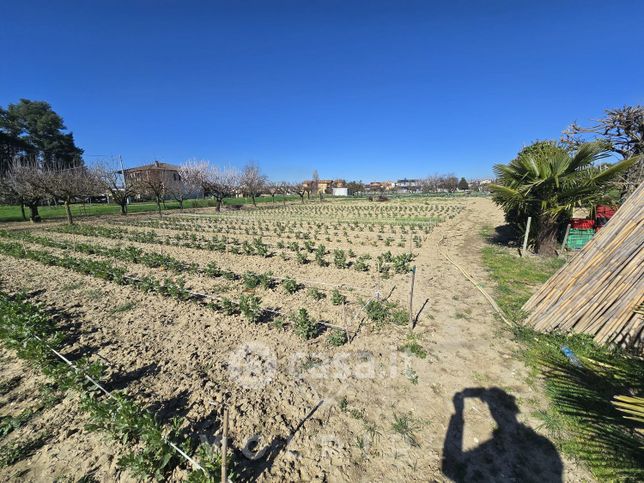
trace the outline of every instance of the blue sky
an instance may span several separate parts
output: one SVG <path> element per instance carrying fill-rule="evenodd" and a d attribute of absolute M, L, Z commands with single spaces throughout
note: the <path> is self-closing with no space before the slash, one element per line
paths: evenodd
<path fill-rule="evenodd" d="M 34 1 L 7 0 L 0 5 L 2 58 L 0 65 L 0 106 L 24 98 L 48 101 L 63 118 L 87 154 L 121 154 L 129 167 L 156 159 L 177 164 L 191 157 L 240 166 L 253 159 L 272 179 L 303 179 L 316 168 L 322 177 L 370 180 L 425 176 L 439 171 L 470 177 L 489 176 L 493 163 L 509 161 L 522 146 L 536 139 L 555 138 L 573 120 L 588 123 L 606 108 L 644 102 L 643 1 L 490 0 L 472 1 L 233 0 L 225 1 L 123 0 Z"/>

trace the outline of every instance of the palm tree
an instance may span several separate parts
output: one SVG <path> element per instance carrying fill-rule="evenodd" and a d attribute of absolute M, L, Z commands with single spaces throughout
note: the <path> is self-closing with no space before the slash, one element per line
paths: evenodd
<path fill-rule="evenodd" d="M 571 215 L 574 207 L 596 203 L 604 195 L 606 186 L 614 177 L 634 164 L 638 158 L 630 158 L 604 168 L 597 167 L 596 162 L 609 155 L 598 143 L 588 143 L 581 145 L 573 155 L 554 142 L 542 141 L 523 149 L 516 158 L 507 165 L 498 164 L 493 167 L 498 181 L 490 187 L 494 201 L 504 209 L 509 222 L 516 224 L 526 221 L 528 216 L 532 217 L 532 225 L 535 229 L 535 252 L 548 256 L 555 254 L 558 230 L 562 222 Z"/>

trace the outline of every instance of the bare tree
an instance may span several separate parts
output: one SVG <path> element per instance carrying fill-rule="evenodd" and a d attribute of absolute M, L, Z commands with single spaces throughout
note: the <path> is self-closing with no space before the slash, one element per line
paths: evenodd
<path fill-rule="evenodd" d="M 30 214 L 29 219 L 33 222 L 37 222 L 41 221 L 38 209 L 43 198 L 47 196 L 38 180 L 40 174 L 35 164 L 15 162 L 10 166 L 3 179 L 1 188 L 3 200 L 10 203 L 19 203 L 23 214 L 23 218 L 26 218 L 24 211 L 25 206 L 29 208 Z"/>
<path fill-rule="evenodd" d="M 60 169 L 54 167 L 40 171 L 35 177 L 35 183 L 42 191 L 58 201 L 62 201 L 65 207 L 67 219 L 69 224 L 73 224 L 73 218 L 71 210 L 71 204 L 75 201 L 97 194 L 100 190 L 100 184 L 91 171 L 87 169 L 83 164 L 79 166 Z"/>
<path fill-rule="evenodd" d="M 275 196 L 280 193 L 281 193 L 281 187 L 279 183 L 278 182 L 270 181 L 270 180 L 266 182 L 265 187 L 266 191 L 270 194 L 272 199 L 272 203 L 275 203 Z"/>
<path fill-rule="evenodd" d="M 603 143 L 607 149 L 626 159 L 644 154 L 644 106 L 634 105 L 605 111 L 605 117 L 596 121 L 595 125 L 588 127 L 581 127 L 576 122 L 563 132 L 563 142 L 575 148 L 587 141 L 586 135 L 590 135 L 595 140 Z M 617 182 L 622 192 L 622 200 L 632 193 L 644 179 L 644 156 L 619 177 Z"/>
<path fill-rule="evenodd" d="M 162 217 L 162 210 L 161 205 L 164 201 L 167 192 L 166 189 L 166 183 L 159 171 L 148 171 L 143 171 L 142 176 L 139 180 L 139 185 L 141 194 L 145 195 L 155 200 L 159 216 Z"/>
<path fill-rule="evenodd" d="M 312 194 L 316 194 L 316 192 L 319 196 L 320 200 L 322 200 L 322 194 L 320 191 L 320 178 L 317 169 L 314 169 L 312 174 L 311 191 Z"/>
<path fill-rule="evenodd" d="M 204 184 L 205 192 L 217 200 L 216 211 L 220 211 L 224 198 L 234 195 L 239 188 L 240 182 L 240 175 L 234 168 L 224 168 L 222 169 L 212 166 L 207 169 Z"/>
<path fill-rule="evenodd" d="M 208 162 L 198 161 L 187 161 L 179 167 L 177 179 L 173 179 L 168 182 L 166 188 L 167 193 L 170 195 L 179 203 L 180 209 L 183 209 L 185 200 L 192 196 L 198 196 L 203 190 L 204 183 L 208 166 Z"/>
<path fill-rule="evenodd" d="M 300 196 L 301 202 L 304 203 L 304 195 L 306 194 L 310 194 L 310 184 L 305 183 L 307 182 L 304 182 L 300 183 L 294 183 L 290 185 L 291 191 L 297 194 Z"/>
<path fill-rule="evenodd" d="M 135 196 L 140 193 L 140 188 L 133 178 L 126 182 L 124 175 L 121 170 L 102 164 L 98 164 L 93 169 L 94 175 L 98 183 L 101 190 L 111 198 L 114 202 L 120 206 L 122 215 L 127 215 L 128 199 Z"/>
<path fill-rule="evenodd" d="M 293 187 L 291 183 L 284 181 L 282 181 L 277 184 L 279 191 L 282 195 L 283 197 L 283 205 L 286 205 L 286 201 L 287 195 L 294 192 L 294 191 Z"/>
<path fill-rule="evenodd" d="M 262 174 L 258 165 L 254 163 L 250 163 L 244 167 L 241 176 L 241 190 L 251 197 L 254 206 L 256 206 L 256 197 L 261 194 L 265 186 L 267 178 Z"/>

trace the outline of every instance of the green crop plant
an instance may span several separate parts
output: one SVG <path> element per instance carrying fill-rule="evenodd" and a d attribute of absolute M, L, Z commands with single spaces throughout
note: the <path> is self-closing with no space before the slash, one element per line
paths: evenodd
<path fill-rule="evenodd" d="M 367 255 L 363 255 L 359 257 L 358 257 L 354 263 L 354 267 L 356 271 L 361 271 L 365 272 L 369 270 L 369 264 L 366 262 L 371 258 Z"/>
<path fill-rule="evenodd" d="M 294 279 L 288 277 L 283 280 L 281 284 L 284 288 L 287 293 L 292 294 L 296 293 L 301 287 Z"/>
<path fill-rule="evenodd" d="M 0 438 L 2 438 L 19 428 L 27 422 L 35 414 L 34 410 L 28 409 L 23 411 L 16 416 L 4 416 L 0 417 Z"/>
<path fill-rule="evenodd" d="M 219 268 L 215 262 L 209 262 L 206 266 L 204 270 L 204 273 L 214 278 L 222 276 L 223 272 L 221 268 Z"/>
<path fill-rule="evenodd" d="M 346 296 L 341 293 L 338 289 L 334 289 L 331 294 L 331 301 L 333 305 L 342 305 L 346 304 L 347 299 Z"/>
<path fill-rule="evenodd" d="M 329 334 L 327 338 L 329 344 L 336 347 L 344 345 L 348 340 L 347 336 L 346 331 L 339 329 L 333 329 Z"/>
<path fill-rule="evenodd" d="M 221 310 L 225 314 L 231 316 L 239 313 L 239 308 L 238 304 L 231 300 L 225 297 L 223 297 L 214 305 L 217 310 Z"/>
<path fill-rule="evenodd" d="M 272 272 L 269 271 L 260 275 L 259 276 L 259 285 L 263 288 L 267 290 L 271 289 L 274 287 L 275 283 Z"/>
<path fill-rule="evenodd" d="M 325 259 L 326 251 L 326 249 L 324 245 L 319 245 L 316 250 L 315 253 L 315 259 L 318 265 L 322 267 L 324 267 L 328 265 L 328 263 Z"/>
<path fill-rule="evenodd" d="M 410 253 L 404 253 L 394 257 L 392 261 L 394 270 L 397 273 L 408 273 L 411 269 L 410 263 L 413 259 L 413 255 Z"/>
<path fill-rule="evenodd" d="M 261 276 L 253 272 L 245 272 L 242 277 L 245 288 L 251 289 L 255 288 L 259 286 L 261 282 Z"/>
<path fill-rule="evenodd" d="M 306 340 L 310 339 L 316 336 L 318 332 L 318 324 L 311 320 L 307 310 L 304 308 L 300 308 L 297 313 L 293 317 L 293 321 L 295 333 L 302 338 Z"/>
<path fill-rule="evenodd" d="M 241 312 L 244 316 L 249 322 L 255 323 L 262 319 L 263 311 L 261 307 L 261 300 L 259 297 L 252 295 L 241 295 L 239 302 L 239 308 Z"/>
<path fill-rule="evenodd" d="M 326 296 L 323 291 L 320 290 L 314 287 L 310 287 L 308 291 L 308 296 L 312 298 L 317 301 L 318 301 L 326 297 Z"/>
<path fill-rule="evenodd" d="M 343 250 L 337 249 L 339 250 L 334 250 L 333 254 L 334 256 L 334 264 L 336 268 L 344 269 L 348 266 L 346 254 Z"/>
<path fill-rule="evenodd" d="M 256 254 L 260 255 L 264 257 L 268 257 L 272 255 L 271 254 L 268 245 L 264 244 L 261 238 L 255 238 L 253 241 L 253 246 Z"/>
<path fill-rule="evenodd" d="M 77 361 L 75 369 L 71 368 L 54 356 L 50 348 L 60 348 L 64 336 L 57 333 L 54 322 L 38 307 L 27 302 L 22 295 L 12 297 L 0 292 L 0 337 L 8 348 L 16 350 L 16 354 L 42 370 L 44 374 L 55 382 L 56 388 L 60 391 L 74 390 L 80 394 L 80 408 L 89 414 L 87 429 L 107 431 L 116 441 L 138 448 L 132 452 L 119 459 L 119 465 L 131 471 L 136 478 L 166 480 L 176 467 L 185 464 L 168 442 L 173 439 L 188 454 L 193 452 L 194 442 L 180 435 L 179 429 L 184 423 L 178 419 L 174 421 L 169 431 L 158 422 L 153 414 L 125 396 L 117 393 L 107 397 L 88 380 L 100 381 L 104 371 L 102 365 L 83 359 Z M 10 465 L 32 453 L 38 445 L 32 439 L 0 448 L 0 466 Z M 211 469 L 211 465 L 205 464 L 205 468 Z M 214 473 L 205 476 L 215 478 Z"/>
<path fill-rule="evenodd" d="M 376 326 L 381 327 L 387 324 L 402 325 L 408 323 L 408 316 L 407 312 L 400 308 L 394 303 L 376 300 L 370 300 L 365 306 L 365 310 L 369 319 L 376 324 Z"/>

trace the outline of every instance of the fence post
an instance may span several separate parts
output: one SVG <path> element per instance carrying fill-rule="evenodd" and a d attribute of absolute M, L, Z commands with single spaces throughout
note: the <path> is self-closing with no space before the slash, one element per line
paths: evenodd
<path fill-rule="evenodd" d="M 562 244 L 562 250 L 564 250 L 566 246 L 567 240 L 569 236 L 570 228 L 571 230 L 571 226 L 572 225 L 568 224 L 566 229 L 564 238 Z"/>
<path fill-rule="evenodd" d="M 527 247 L 532 218 L 528 216 L 528 219 L 525 233 L 524 238 L 521 254 L 522 257 L 526 251 Z"/>
<path fill-rule="evenodd" d="M 411 273 L 410 291 L 409 298 L 409 320 L 410 328 L 413 328 L 413 297 L 415 278 L 416 270 L 416 266 L 413 266 Z"/>
<path fill-rule="evenodd" d="M 222 443 L 221 452 L 222 450 L 221 473 L 221 483 L 227 483 L 227 457 L 228 419 L 228 409 L 224 406 L 223 415 L 223 424 Z"/>

